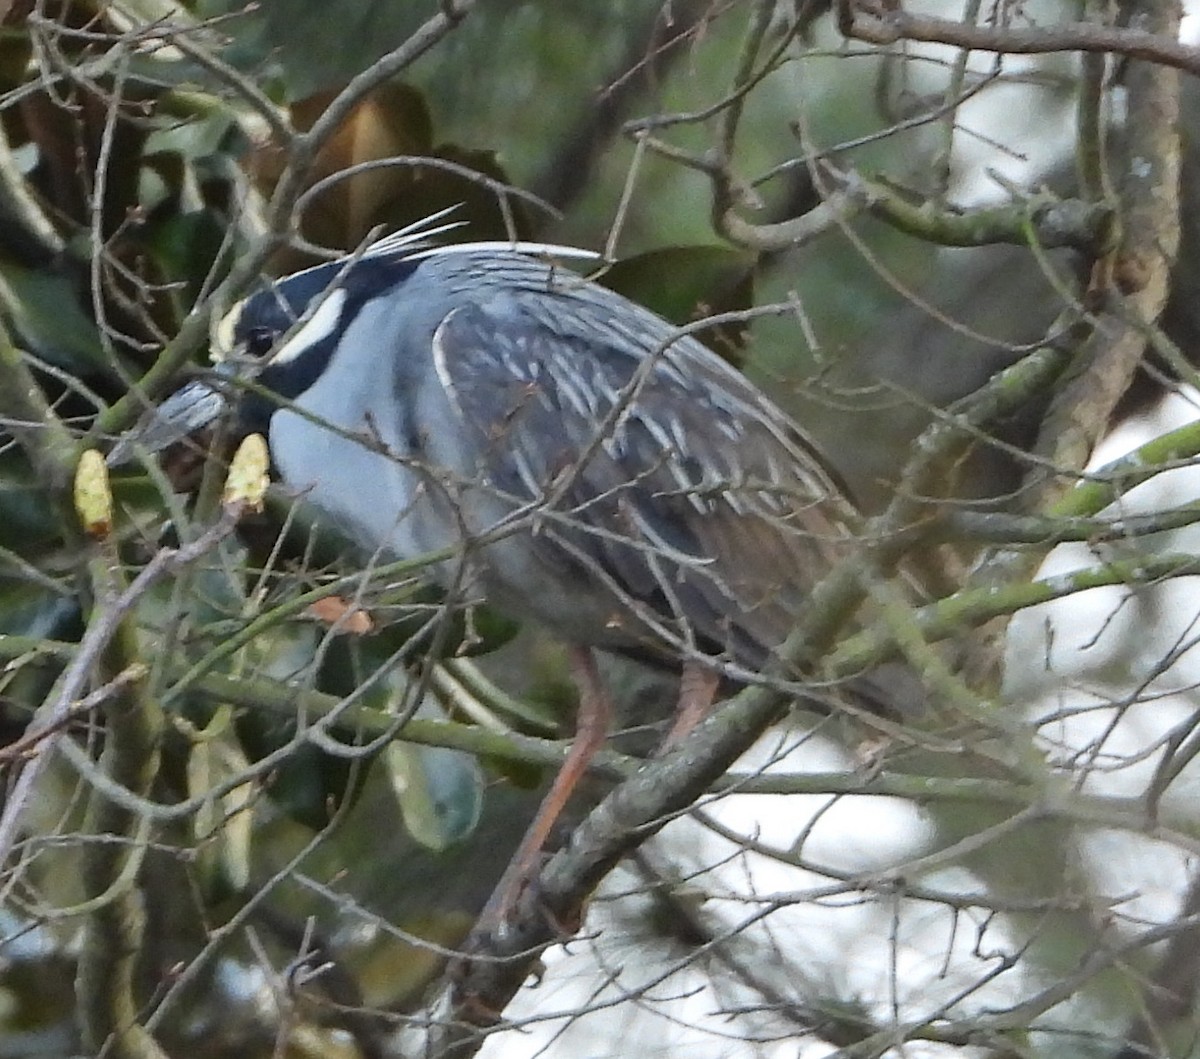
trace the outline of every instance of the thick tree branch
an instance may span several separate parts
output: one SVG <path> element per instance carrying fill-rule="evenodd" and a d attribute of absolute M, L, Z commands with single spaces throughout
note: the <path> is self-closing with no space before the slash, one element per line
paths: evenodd
<path fill-rule="evenodd" d="M 1096 320 L 1092 338 L 1082 353 L 1075 377 L 1057 394 L 1044 421 L 1034 452 L 1063 476 L 1045 481 L 1024 498 L 1035 507 L 1047 507 L 1073 485 L 1073 475 L 1084 467 L 1143 357 L 1153 327 L 1167 301 L 1171 271 L 1179 245 L 1179 74 L 1172 69 L 1146 61 L 1132 63 L 1127 73 L 1128 119 L 1120 193 L 1119 241 L 1112 257 L 1100 260 L 1094 281 L 1103 288 L 1103 307 Z M 1178 36 L 1180 11 L 1176 0 L 1153 0 L 1141 20 L 1152 32 L 1169 37 Z"/>
<path fill-rule="evenodd" d="M 1087 52 L 1119 55 L 1200 76 L 1200 49 L 1179 43 L 1177 31 L 1163 23 L 1137 28 L 1114 27 L 1082 22 L 1025 28 L 979 26 L 932 16 L 908 13 L 895 5 L 846 4 L 841 27 L 846 36 L 873 44 L 890 45 L 902 40 L 945 44 L 967 49 L 1005 54 L 1047 54 L 1061 52 Z"/>

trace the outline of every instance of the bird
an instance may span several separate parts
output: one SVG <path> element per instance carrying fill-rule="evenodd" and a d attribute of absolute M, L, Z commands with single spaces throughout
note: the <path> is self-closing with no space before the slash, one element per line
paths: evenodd
<path fill-rule="evenodd" d="M 768 667 L 822 574 L 850 552 L 856 516 L 854 505 L 817 445 L 773 400 L 695 336 L 588 277 L 599 258 L 588 251 L 539 243 L 447 242 L 438 238 L 456 226 L 443 211 L 350 255 L 267 282 L 230 310 L 214 332 L 223 361 L 212 378 L 192 381 L 163 404 L 138 439 L 153 450 L 219 416 L 235 403 L 239 430 L 266 436 L 276 478 L 340 531 L 367 549 L 407 560 L 430 556 L 429 578 L 461 600 L 483 599 L 503 614 L 540 624 L 569 646 L 580 688 L 579 733 L 563 770 L 568 791 L 606 735 L 610 705 L 594 663 L 596 649 L 670 665 L 682 670 L 678 734 L 702 716 L 723 684 L 745 682 Z M 528 844 L 540 848 L 553 820 L 538 825 Z"/>

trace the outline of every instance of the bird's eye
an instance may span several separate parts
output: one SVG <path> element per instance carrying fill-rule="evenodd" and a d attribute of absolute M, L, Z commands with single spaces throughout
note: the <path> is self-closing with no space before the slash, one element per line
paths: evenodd
<path fill-rule="evenodd" d="M 246 352 L 251 356 L 257 359 L 265 357 L 270 351 L 277 337 L 276 333 L 272 329 L 265 327 L 256 327 L 249 330 L 246 336 L 245 343 Z"/>

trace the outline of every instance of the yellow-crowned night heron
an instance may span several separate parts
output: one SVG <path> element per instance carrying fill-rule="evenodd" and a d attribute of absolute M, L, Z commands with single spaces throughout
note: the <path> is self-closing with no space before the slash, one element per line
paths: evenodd
<path fill-rule="evenodd" d="M 218 370 L 227 376 L 249 372 L 264 391 L 240 394 L 240 424 L 266 434 L 278 478 L 351 537 L 402 558 L 447 554 L 431 568 L 441 585 L 485 598 L 499 610 L 542 623 L 571 645 L 582 675 L 581 734 L 561 785 L 569 789 L 605 732 L 604 699 L 592 668 L 590 647 L 685 662 L 684 702 L 691 716 L 713 696 L 716 672 L 744 676 L 763 667 L 802 609 L 810 587 L 845 546 L 848 505 L 804 433 L 772 401 L 695 338 L 563 265 L 578 250 L 498 244 L 430 245 L 441 227 L 417 226 L 368 249 L 361 257 L 323 264 L 276 281 L 235 307 L 219 329 L 235 358 Z M 216 416 L 228 401 L 229 383 L 194 382 L 167 401 L 143 439 L 154 448 Z"/>

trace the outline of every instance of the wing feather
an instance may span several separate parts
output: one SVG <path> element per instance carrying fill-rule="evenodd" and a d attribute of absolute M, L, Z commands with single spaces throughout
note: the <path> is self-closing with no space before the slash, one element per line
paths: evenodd
<path fill-rule="evenodd" d="M 441 323 L 434 343 L 438 375 L 475 446 L 479 468 L 490 487 L 524 504 L 545 501 L 548 513 L 531 542 L 542 563 L 576 568 L 580 585 L 612 595 L 614 614 L 633 601 L 645 616 L 641 624 L 703 650 L 724 650 L 746 664 L 759 665 L 789 631 L 811 585 L 844 547 L 850 508 L 807 439 L 768 399 L 697 340 L 680 334 L 656 316 L 591 284 L 550 285 L 543 280 L 523 286 L 510 281 L 490 299 L 457 308 Z"/>

